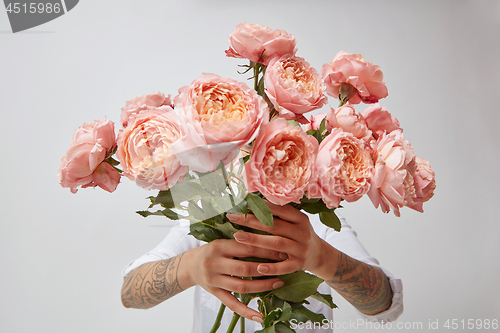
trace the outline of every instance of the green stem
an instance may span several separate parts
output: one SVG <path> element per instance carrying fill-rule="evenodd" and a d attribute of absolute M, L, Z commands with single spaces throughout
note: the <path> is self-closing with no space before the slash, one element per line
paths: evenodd
<path fill-rule="evenodd" d="M 237 323 L 241 316 L 236 313 L 234 313 L 233 316 L 233 318 L 228 328 L 227 333 L 232 333 Z"/>
<path fill-rule="evenodd" d="M 241 324 L 240 333 L 245 333 L 245 319 L 246 318 L 242 317 L 240 323 Z"/>
<path fill-rule="evenodd" d="M 218 329 L 221 323 L 221 321 L 224 311 L 226 307 L 227 306 L 223 303 L 222 302 L 215 322 L 210 332 L 211 333 L 215 333 Z"/>
<path fill-rule="evenodd" d="M 233 318 L 230 324 L 226 333 L 231 333 L 233 332 L 236 325 L 241 316 L 236 313 L 234 313 L 233 316 Z M 245 294 L 241 295 L 240 293 L 242 302 L 244 305 L 248 305 L 248 304 L 251 300 L 253 298 L 252 295 L 248 294 Z M 244 318 L 241 319 L 244 321 Z"/>

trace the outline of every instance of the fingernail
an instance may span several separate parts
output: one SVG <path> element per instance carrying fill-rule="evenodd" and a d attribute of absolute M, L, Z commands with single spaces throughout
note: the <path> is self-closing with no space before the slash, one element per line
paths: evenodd
<path fill-rule="evenodd" d="M 288 259 L 288 255 L 285 253 L 279 253 L 279 258 L 284 260 L 287 259 Z"/>
<path fill-rule="evenodd" d="M 248 235 L 244 232 L 238 232 L 234 234 L 234 236 L 237 240 L 242 241 L 244 241 L 248 239 Z"/>
<path fill-rule="evenodd" d="M 278 281 L 273 284 L 273 289 L 276 289 L 281 287 L 285 284 L 284 283 L 283 281 Z"/>
<path fill-rule="evenodd" d="M 270 270 L 269 269 L 268 267 L 263 265 L 259 265 L 257 268 L 258 272 L 261 273 L 266 273 Z"/>
<path fill-rule="evenodd" d="M 227 218 L 231 220 L 232 221 L 236 221 L 240 220 L 241 216 L 241 214 L 226 214 Z"/>
<path fill-rule="evenodd" d="M 263 319 L 257 316 L 253 316 L 251 319 L 254 321 L 258 322 L 259 323 L 263 323 Z"/>

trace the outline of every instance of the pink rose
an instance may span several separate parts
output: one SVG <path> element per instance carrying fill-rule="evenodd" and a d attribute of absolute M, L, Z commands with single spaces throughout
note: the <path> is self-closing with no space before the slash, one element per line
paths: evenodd
<path fill-rule="evenodd" d="M 383 132 L 389 133 L 395 130 L 401 130 L 399 121 L 387 111 L 385 107 L 381 107 L 377 102 L 377 104 L 371 105 L 366 108 L 363 113 L 366 123 L 369 128 L 373 133 L 376 140 Z"/>
<path fill-rule="evenodd" d="M 145 94 L 134 98 L 134 99 L 127 101 L 125 106 L 121 110 L 121 122 L 123 127 L 126 127 L 128 123 L 129 117 L 142 111 L 153 108 L 157 108 L 161 106 L 169 106 L 173 107 L 170 94 L 166 96 L 162 93 L 158 92 L 158 93 L 149 94 Z"/>
<path fill-rule="evenodd" d="M 109 192 L 113 192 L 116 188 L 120 180 L 120 173 L 109 164 L 103 161 L 111 155 L 116 144 L 113 121 L 105 120 L 96 120 L 92 123 L 86 123 L 75 131 L 70 147 L 61 161 L 58 171 L 58 177 L 61 187 L 70 188 L 72 193 L 76 193 L 78 185 L 83 188 L 98 186 Z"/>
<path fill-rule="evenodd" d="M 409 143 L 404 137 L 401 131 L 397 130 L 388 134 L 383 133 L 374 144 L 373 149 L 373 157 L 375 165 L 375 171 L 372 180 L 372 186 L 368 194 L 372 202 L 377 209 L 380 205 L 383 212 L 387 213 L 392 209 L 396 216 L 400 216 L 399 208 L 404 206 L 412 202 L 415 196 L 415 192 L 413 176 L 416 171 L 416 164 L 413 151 Z"/>
<path fill-rule="evenodd" d="M 433 197 L 436 186 L 435 179 L 435 173 L 431 168 L 430 163 L 426 160 L 417 156 L 415 159 L 417 165 L 416 172 L 414 177 L 415 197 L 413 198 L 413 202 L 407 205 L 408 207 L 423 213 L 423 203 L 428 201 Z"/>
<path fill-rule="evenodd" d="M 183 138 L 174 144 L 172 148 L 174 152 L 178 157 L 183 165 L 189 165 L 191 170 L 202 172 L 213 171 L 219 164 L 221 160 L 226 164 L 235 158 L 240 148 L 254 140 L 261 126 L 269 122 L 269 110 L 263 98 L 245 84 L 229 78 L 222 78 L 213 74 L 203 74 L 200 78 L 194 81 L 190 86 L 186 86 L 179 89 L 179 94 L 175 99 L 176 106 L 180 111 L 180 119 L 185 132 Z"/>
<path fill-rule="evenodd" d="M 263 127 L 254 144 L 249 161 L 245 165 L 245 181 L 248 192 L 260 191 L 269 201 L 275 204 L 282 205 L 292 202 L 299 203 L 303 195 L 310 178 L 318 144 L 315 138 L 306 134 L 303 129 L 297 126 L 289 125 L 281 117 Z"/>
<path fill-rule="evenodd" d="M 373 171 L 373 166 L 371 158 L 368 152 L 364 148 L 364 143 L 358 139 L 351 133 L 345 132 L 340 128 L 334 128 L 330 134 L 322 141 L 319 147 L 315 165 L 314 164 L 313 175 L 308 188 L 307 197 L 312 198 L 322 198 L 324 203 L 330 208 L 339 207 L 341 198 L 349 202 L 355 202 L 368 192 Z"/>
<path fill-rule="evenodd" d="M 343 51 L 339 51 L 330 64 L 324 64 L 321 71 L 326 87 L 326 92 L 331 96 L 338 98 L 339 92 L 350 97 L 349 101 L 353 104 L 366 103 L 374 103 L 388 95 L 387 89 L 383 81 L 383 74 L 379 67 L 368 62 L 360 54 L 350 54 Z"/>
<path fill-rule="evenodd" d="M 293 55 L 296 53 L 296 41 L 294 36 L 282 30 L 273 30 L 266 26 L 252 24 L 248 24 L 243 22 L 236 26 L 235 30 L 229 37 L 230 48 L 226 52 L 227 57 L 244 58 L 257 63 L 261 63 L 267 66 L 271 58 L 288 54 Z"/>
<path fill-rule="evenodd" d="M 315 69 L 313 68 L 302 58 L 289 55 L 273 58 L 269 63 L 264 76 L 266 88 L 266 94 L 276 109 L 282 117 L 289 120 L 296 119 L 305 119 L 302 114 L 320 108 L 327 103 L 327 98 L 324 94 L 325 86 L 321 77 Z"/>
<path fill-rule="evenodd" d="M 330 131 L 334 128 L 342 128 L 346 132 L 350 132 L 357 138 L 368 144 L 372 137 L 372 132 L 368 128 L 365 121 L 364 117 L 360 114 L 356 113 L 354 108 L 349 102 L 343 106 L 335 110 L 330 107 L 330 109 L 326 116 L 326 128 Z"/>
<path fill-rule="evenodd" d="M 309 118 L 309 123 L 304 125 L 304 129 L 306 132 L 312 129 L 313 130 L 319 130 L 322 121 L 326 116 L 326 114 L 324 113 L 319 113 L 316 115 L 311 115 L 310 120 Z"/>
<path fill-rule="evenodd" d="M 150 109 L 142 112 L 134 116 L 129 123 L 126 128 L 122 130 L 118 137 L 118 145 L 117 156 L 123 168 L 123 174 L 145 189 L 166 190 L 175 185 L 177 182 L 182 181 L 182 177 L 187 173 L 188 168 L 181 165 L 176 156 L 172 153 L 171 148 L 172 144 L 182 136 L 182 131 L 176 115 L 172 108 L 168 106 L 163 106 L 157 109 Z"/>

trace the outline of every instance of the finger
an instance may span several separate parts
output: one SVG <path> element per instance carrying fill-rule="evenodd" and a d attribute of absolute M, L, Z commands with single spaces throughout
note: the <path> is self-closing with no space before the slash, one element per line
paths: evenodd
<path fill-rule="evenodd" d="M 299 210 L 290 205 L 286 205 L 282 206 L 274 204 L 266 200 L 264 200 L 268 206 L 271 210 L 274 216 L 278 216 L 280 219 L 294 223 L 302 223 L 309 218 L 307 216 Z"/>
<path fill-rule="evenodd" d="M 247 214 L 247 217 L 243 214 L 227 214 L 227 216 L 231 222 L 251 228 L 267 232 L 272 234 L 281 236 L 289 238 L 293 237 L 293 230 L 289 227 L 290 223 L 286 221 L 280 219 L 274 218 L 274 227 L 266 226 L 261 222 L 252 214 Z"/>
<path fill-rule="evenodd" d="M 221 289 L 216 290 L 211 293 L 215 296 L 231 310 L 248 319 L 261 323 L 263 323 L 263 319 L 262 315 L 258 312 L 246 306 L 242 303 L 233 295 L 229 292 Z"/>
<path fill-rule="evenodd" d="M 240 258 L 251 257 L 256 257 L 265 259 L 278 260 L 276 261 L 282 260 L 287 258 L 278 252 L 263 248 L 256 247 L 252 245 L 239 243 L 233 239 L 229 240 L 221 240 L 214 244 L 215 246 L 219 246 L 218 250 L 226 257 L 231 258 L 236 257 Z"/>
<path fill-rule="evenodd" d="M 217 278 L 217 281 L 214 281 L 214 286 L 225 290 L 242 294 L 253 293 L 258 293 L 276 289 L 280 287 L 285 283 L 278 278 L 269 278 L 248 280 L 233 276 L 222 275 Z M 261 274 L 258 275 L 262 276 Z"/>
<path fill-rule="evenodd" d="M 249 232 L 239 231 L 233 235 L 236 241 L 242 243 L 282 253 L 292 254 L 300 250 L 300 244 L 288 238 L 274 235 L 263 235 L 251 233 Z"/>
<path fill-rule="evenodd" d="M 298 271 L 302 269 L 298 261 L 294 260 L 286 260 L 286 261 L 275 263 L 266 263 L 260 264 L 257 268 L 258 272 L 264 275 L 280 275 L 289 274 Z"/>

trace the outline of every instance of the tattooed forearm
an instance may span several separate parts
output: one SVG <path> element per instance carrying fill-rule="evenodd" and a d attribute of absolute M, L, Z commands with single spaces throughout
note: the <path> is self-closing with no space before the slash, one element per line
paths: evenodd
<path fill-rule="evenodd" d="M 361 312 L 368 315 L 373 315 L 388 309 L 391 305 L 393 293 L 388 279 L 384 273 L 379 268 L 363 263 L 348 256 L 339 251 L 338 263 L 339 262 L 337 270 L 332 279 L 327 280 L 327 283 Z"/>
<path fill-rule="evenodd" d="M 169 259 L 147 263 L 137 268 L 128 275 L 125 280 L 122 289 L 122 302 L 125 307 L 130 308 L 136 308 L 145 309 L 150 308 L 158 304 L 183 291 L 178 282 L 178 267 L 183 255 L 181 255 Z"/>

